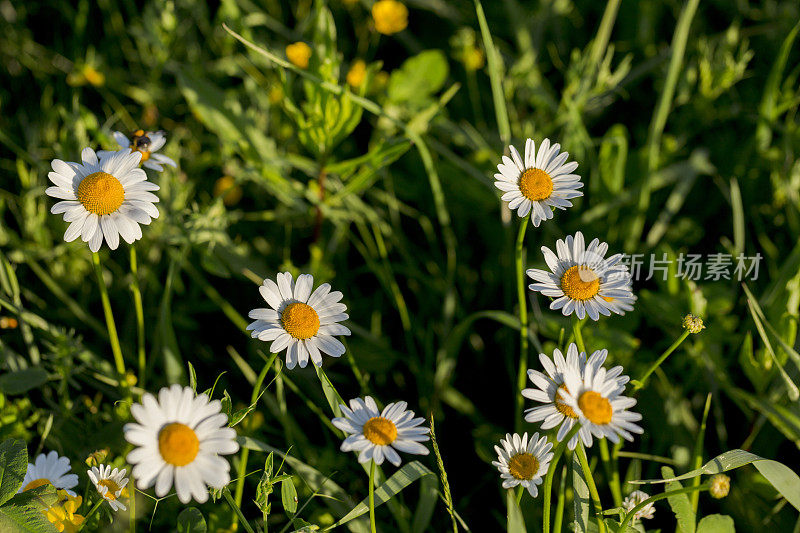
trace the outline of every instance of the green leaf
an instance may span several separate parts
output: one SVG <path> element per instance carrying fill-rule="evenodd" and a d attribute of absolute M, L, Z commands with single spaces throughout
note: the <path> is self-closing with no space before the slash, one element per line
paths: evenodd
<path fill-rule="evenodd" d="M 7 373 L 0 377 L 0 392 L 10 395 L 17 394 L 22 394 L 30 390 L 42 386 L 47 380 L 47 372 L 40 368 L 29 368 Z"/>
<path fill-rule="evenodd" d="M 177 531 L 180 533 L 205 533 L 207 530 L 206 522 L 201 512 L 196 507 L 188 507 L 179 514 L 177 520 Z"/>
<path fill-rule="evenodd" d="M 388 501 L 412 483 L 421 477 L 427 475 L 434 475 L 431 471 L 417 461 L 405 465 L 388 479 L 374 491 L 375 508 Z M 369 510 L 367 497 L 358 504 L 346 515 L 332 526 L 329 529 L 342 525 L 368 512 Z"/>
<path fill-rule="evenodd" d="M 296 513 L 298 502 L 298 497 L 292 478 L 286 478 L 281 484 L 281 496 L 284 509 L 289 513 Z"/>
<path fill-rule="evenodd" d="M 394 70 L 390 77 L 387 90 L 387 96 L 391 102 L 397 103 L 414 101 L 419 102 L 424 100 L 441 89 L 446 81 L 449 70 L 445 54 L 439 50 L 427 50 L 406 60 L 399 69 Z"/>
<path fill-rule="evenodd" d="M 270 451 L 265 462 L 264 472 L 257 486 L 256 491 L 255 502 L 256 504 L 262 512 L 263 519 L 266 523 L 269 514 L 271 510 L 271 506 L 268 502 L 269 495 L 273 492 L 273 482 L 272 478 L 274 458 L 274 453 Z"/>
<path fill-rule="evenodd" d="M 581 533 L 588 531 L 590 521 L 589 517 L 590 513 L 590 495 L 588 486 L 585 479 L 585 475 L 579 461 L 577 453 L 572 456 L 573 487 L 574 497 L 573 503 L 574 513 L 574 519 L 572 524 L 574 527 L 574 531 Z"/>
<path fill-rule="evenodd" d="M 695 533 L 696 516 L 689 498 L 687 494 L 679 494 L 668 497 L 668 502 L 676 518 L 678 525 L 675 533 Z M 666 479 L 675 477 L 674 472 L 669 466 L 661 466 L 662 477 Z M 678 481 L 670 481 L 667 485 L 665 491 L 677 490 L 682 488 L 682 484 Z"/>
<path fill-rule="evenodd" d="M 341 416 L 340 405 L 346 404 L 329 379 L 322 368 L 315 365 L 314 367 L 316 371 L 317 375 L 320 380 L 324 394 L 333 413 L 337 417 Z"/>
<path fill-rule="evenodd" d="M 735 527 L 733 519 L 730 516 L 715 514 L 704 517 L 698 524 L 697 533 L 735 533 Z"/>
<path fill-rule="evenodd" d="M 792 506 L 800 511 L 800 477 L 788 467 L 779 462 L 767 459 L 743 450 L 735 449 L 726 452 L 712 459 L 700 468 L 679 476 L 668 479 L 658 480 L 639 480 L 630 482 L 635 484 L 654 483 L 662 483 L 693 478 L 700 475 L 721 473 L 750 464 L 754 466 Z"/>
<path fill-rule="evenodd" d="M 51 486 L 45 486 L 17 494 L 0 507 L 0 531 L 18 533 L 53 533 L 57 531 L 55 527 L 44 515 L 44 510 L 55 503 L 57 499 L 55 489 Z"/>
<path fill-rule="evenodd" d="M 0 506 L 13 497 L 21 487 L 27 470 L 27 452 L 25 444 L 22 440 L 10 439 L 0 443 Z"/>
<path fill-rule="evenodd" d="M 507 533 L 526 533 L 526 529 L 523 515 L 519 505 L 516 500 L 515 491 L 513 490 L 506 490 L 507 516 Z"/>

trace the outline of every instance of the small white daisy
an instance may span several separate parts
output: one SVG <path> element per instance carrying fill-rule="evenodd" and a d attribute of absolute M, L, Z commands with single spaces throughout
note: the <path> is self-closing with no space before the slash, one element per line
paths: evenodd
<path fill-rule="evenodd" d="M 71 473 L 70 460 L 66 457 L 59 456 L 57 452 L 51 451 L 47 454 L 39 454 L 33 463 L 28 463 L 27 470 L 20 489 L 17 491 L 19 493 L 49 484 L 54 486 L 57 489 L 64 489 L 69 495 L 73 496 L 77 495 L 74 491 L 70 490 L 78 484 L 78 475 Z"/>
<path fill-rule="evenodd" d="M 350 400 L 350 407 L 340 405 L 343 416 L 332 420 L 334 426 L 348 434 L 341 446 L 341 451 L 359 451 L 358 462 L 363 463 L 373 460 L 379 465 L 386 459 L 396 466 L 400 465 L 401 459 L 397 451 L 427 456 L 429 449 L 420 443 L 429 440 L 429 427 L 420 427 L 425 421 L 424 417 L 414 418 L 414 412 L 407 409 L 407 402 L 403 401 L 389 404 L 380 412 L 373 397 L 368 396 L 363 399 L 359 398 Z"/>
<path fill-rule="evenodd" d="M 497 168 L 499 172 L 494 175 L 496 187 L 504 192 L 500 200 L 509 202 L 509 208 L 517 211 L 518 217 L 524 217 L 532 212 L 531 220 L 534 226 L 538 227 L 542 220 L 553 219 L 553 208 L 564 209 L 572 206 L 570 199 L 582 196 L 580 176 L 572 173 L 578 166 L 577 162 L 565 163 L 569 154 L 565 152 L 559 152 L 561 146 L 557 143 L 551 146 L 549 139 L 543 139 L 537 154 L 534 141 L 528 138 L 525 149 L 524 161 L 514 146 L 510 146 L 511 158 L 504 156 Z"/>
<path fill-rule="evenodd" d="M 141 130 L 134 131 L 130 140 L 122 133 L 118 131 L 113 132 L 114 138 L 121 148 L 129 148 L 133 151 L 137 151 L 141 153 L 141 160 L 142 166 L 158 171 L 163 171 L 163 165 L 169 165 L 176 168 L 177 166 L 174 160 L 165 155 L 156 152 L 163 147 L 166 141 L 166 134 L 162 131 L 153 132 Z M 114 153 L 113 151 L 98 151 L 98 157 L 103 158 Z"/>
<path fill-rule="evenodd" d="M 554 350 L 552 359 L 542 352 L 538 356 L 546 374 L 532 369 L 528 369 L 528 378 L 537 388 L 526 388 L 521 392 L 524 397 L 545 404 L 525 410 L 525 420 L 532 423 L 541 422 L 541 430 L 548 430 L 560 425 L 555 439 L 562 441 L 578 421 L 578 415 L 561 399 L 560 391 L 565 390 L 565 375 L 570 372 L 582 379 L 588 366 L 592 366 L 595 373 L 604 363 L 608 354 L 606 349 L 595 351 L 588 359 L 585 352 L 578 352 L 577 344 L 571 343 L 568 348 L 566 358 L 558 348 Z M 607 371 L 607 379 L 616 379 L 620 393 L 629 380 L 628 376 L 622 375 L 623 367 L 617 366 Z M 577 434 L 570 439 L 568 446 L 570 450 L 575 449 L 579 438 Z"/>
<path fill-rule="evenodd" d="M 235 430 L 227 426 L 227 416 L 220 412 L 221 404 L 219 400 L 211 401 L 205 393 L 195 396 L 191 387 L 182 387 L 176 384 L 159 390 L 158 401 L 151 393 L 144 393 L 140 404 L 131 405 L 131 413 L 138 423 L 126 423 L 123 429 L 126 440 L 137 447 L 127 455 L 127 461 L 132 465 L 138 488 L 144 490 L 154 485 L 157 497 L 165 496 L 173 484 L 180 501 L 185 504 L 193 498 L 201 504 L 208 499 L 207 486 L 220 489 L 230 482 L 230 464 L 219 455 L 232 454 L 239 450 Z"/>
<path fill-rule="evenodd" d="M 126 476 L 126 469 L 111 468 L 111 466 L 100 464 L 99 467 L 93 467 L 86 472 L 99 494 L 108 502 L 113 511 L 126 510 L 126 506 L 119 501 L 121 495 L 129 480 Z"/>
<path fill-rule="evenodd" d="M 554 299 L 549 308 L 554 310 L 561 309 L 563 315 L 568 316 L 574 312 L 581 320 L 587 315 L 593 320 L 598 320 L 600 315 L 610 316 L 611 312 L 622 315 L 631 310 L 636 298 L 633 294 L 631 276 L 626 265 L 620 262 L 624 254 L 616 254 L 605 260 L 608 244 L 595 239 L 586 248 L 583 235 L 579 230 L 574 236 L 567 236 L 565 240 L 558 240 L 556 244 L 557 255 L 545 246 L 541 247 L 547 267 L 551 270 L 527 269 L 526 274 L 538 283 L 529 284 L 529 289 L 540 292 L 544 295 Z"/>
<path fill-rule="evenodd" d="M 571 372 L 564 374 L 564 389 L 559 389 L 561 401 L 577 415 L 581 427 L 578 434 L 586 447 L 592 446 L 592 434 L 597 438 L 607 438 L 614 443 L 619 442 L 620 435 L 627 440 L 633 441 L 633 433 L 642 434 L 644 429 L 634 423 L 642 419 L 641 414 L 627 410 L 637 403 L 635 399 L 621 395 L 623 390 L 620 386 L 619 373 L 607 371 L 603 366 L 586 365 L 583 377 Z"/>
<path fill-rule="evenodd" d="M 312 294 L 313 276 L 309 274 L 301 274 L 294 283 L 291 273 L 285 272 L 277 274 L 277 283 L 267 278 L 258 290 L 272 309 L 260 308 L 251 310 L 248 316 L 255 320 L 246 328 L 252 331 L 252 337 L 265 341 L 272 341 L 270 351 L 275 354 L 287 348 L 286 365 L 290 370 L 299 364 L 301 368 L 306 367 L 310 358 L 317 367 L 322 365 L 321 351 L 333 357 L 339 357 L 345 353 L 345 347 L 334 335 L 351 335 L 350 329 L 338 322 L 348 319 L 346 305 L 339 303 L 343 295 L 338 291 L 331 292 L 331 286 L 327 283 L 321 284 Z"/>
<path fill-rule="evenodd" d="M 622 506 L 628 513 L 637 505 L 647 500 L 650 496 L 646 493 L 640 490 L 636 490 L 629 494 L 622 502 Z M 655 511 L 654 503 L 652 502 L 642 508 L 633 515 L 633 520 L 646 519 L 651 519 L 654 517 Z"/>
<path fill-rule="evenodd" d="M 508 434 L 500 443 L 502 447 L 497 446 L 493 447 L 498 455 L 498 460 L 491 463 L 500 471 L 503 482 L 503 489 L 509 489 L 521 485 L 527 489 L 533 499 L 538 496 L 538 485 L 542 483 L 542 476 L 546 474 L 553 455 L 550 451 L 553 445 L 548 440 L 546 436 L 540 438 L 538 432 L 528 438 L 528 434 Z"/>
<path fill-rule="evenodd" d="M 148 181 L 145 172 L 137 167 L 141 156 L 140 152 L 132 152 L 126 148 L 100 160 L 92 149 L 87 147 L 81 153 L 82 163 L 66 162 L 55 158 L 51 164 L 53 170 L 48 176 L 55 186 L 48 187 L 45 192 L 49 196 L 63 200 L 56 203 L 51 209 L 52 214 L 63 214 L 63 220 L 70 223 L 65 233 L 64 240 L 69 243 L 79 237 L 89 244 L 90 251 L 97 252 L 100 248 L 104 238 L 111 250 L 118 248 L 120 237 L 130 244 L 143 237 L 139 224 L 147 225 L 160 215 L 155 205 L 159 200 L 151 191 L 158 191 L 158 185 Z"/>

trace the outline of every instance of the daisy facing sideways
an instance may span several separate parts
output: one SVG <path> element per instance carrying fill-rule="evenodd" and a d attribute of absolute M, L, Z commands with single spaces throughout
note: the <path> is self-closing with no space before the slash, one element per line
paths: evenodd
<path fill-rule="evenodd" d="M 532 498 L 536 498 L 538 494 L 538 485 L 543 482 L 542 476 L 546 474 L 553 455 L 550 451 L 553 445 L 549 443 L 546 435 L 540 438 L 538 433 L 534 433 L 529 439 L 526 432 L 521 436 L 517 434 L 509 434 L 500 442 L 501 446 L 494 447 L 499 460 L 491 462 L 499 471 L 503 480 L 502 485 L 504 489 L 511 489 L 519 485 L 527 489 Z"/>
<path fill-rule="evenodd" d="M 345 353 L 345 346 L 334 336 L 339 335 L 350 335 L 350 329 L 338 323 L 348 318 L 345 304 L 339 303 L 343 295 L 338 291 L 331 292 L 331 285 L 325 282 L 312 292 L 313 284 L 313 275 L 301 273 L 296 282 L 288 271 L 277 275 L 277 283 L 267 278 L 258 290 L 270 308 L 260 308 L 251 310 L 248 316 L 255 320 L 246 328 L 252 331 L 251 336 L 271 343 L 270 352 L 277 353 L 286 349 L 286 367 L 291 370 L 298 365 L 302 368 L 306 367 L 310 358 L 317 367 L 322 365 L 322 352 L 336 358 Z"/>
<path fill-rule="evenodd" d="M 153 132 L 141 130 L 134 131 L 130 140 L 121 132 L 117 131 L 113 132 L 113 137 L 121 149 L 128 148 L 133 151 L 138 151 L 141 155 L 141 162 L 142 166 L 158 171 L 163 171 L 163 165 L 168 165 L 177 168 L 175 161 L 167 156 L 156 152 L 162 148 L 166 142 L 166 134 L 162 131 Z M 113 151 L 98 151 L 98 157 L 103 158 L 114 153 Z"/>
<path fill-rule="evenodd" d="M 560 151 L 559 143 L 551 145 L 549 139 L 544 139 L 537 153 L 533 139 L 526 140 L 524 160 L 514 146 L 509 146 L 511 157 L 503 156 L 502 161 L 497 167 L 498 173 L 494 174 L 496 188 L 504 192 L 500 200 L 508 202 L 509 209 L 516 210 L 519 217 L 524 217 L 531 213 L 531 221 L 536 228 L 541 222 L 553 218 L 553 209 L 565 209 L 572 206 L 571 199 L 584 195 L 579 190 L 583 185 L 578 175 L 572 173 L 578 166 L 577 162 L 566 163 L 569 153 Z"/>
<path fill-rule="evenodd" d="M 623 389 L 620 385 L 621 378 L 615 368 L 608 372 L 603 366 L 587 365 L 582 376 L 573 372 L 567 372 L 564 377 L 565 388 L 558 391 L 564 406 L 571 409 L 581 427 L 578 434 L 585 447 L 592 446 L 592 438 L 607 438 L 613 443 L 619 443 L 620 437 L 633 442 L 633 434 L 643 434 L 643 429 L 635 423 L 642 419 L 641 414 L 628 410 L 638 402 L 634 399 L 622 395 Z"/>
<path fill-rule="evenodd" d="M 129 480 L 126 477 L 126 469 L 111 468 L 111 466 L 102 464 L 97 467 L 93 467 L 86 473 L 94 485 L 99 494 L 106 500 L 114 511 L 120 510 L 126 510 L 126 506 L 119 501 L 119 499 Z"/>
<path fill-rule="evenodd" d="M 75 492 L 70 490 L 78 484 L 78 476 L 71 472 L 70 460 L 66 457 L 60 457 L 57 452 L 51 451 L 47 454 L 41 454 L 37 456 L 33 463 L 28 464 L 26 473 L 18 493 L 24 492 L 35 488 L 49 484 L 58 489 L 64 489 L 70 496 L 75 496 Z"/>
<path fill-rule="evenodd" d="M 353 451 L 359 452 L 358 462 L 363 463 L 373 460 L 377 465 L 382 464 L 384 458 L 396 466 L 402 464 L 398 452 L 421 455 L 428 455 L 429 449 L 420 443 L 429 440 L 429 427 L 420 427 L 425 421 L 424 417 L 415 418 L 413 411 L 407 409 L 407 402 L 402 401 L 388 404 L 381 412 L 372 397 L 368 396 L 363 399 L 359 398 L 350 400 L 350 407 L 340 405 L 343 417 L 334 418 L 332 422 L 334 426 L 348 434 L 341 446 L 341 450 L 346 452 Z"/>
<path fill-rule="evenodd" d="M 592 372 L 597 372 L 605 362 L 608 353 L 606 349 L 595 351 L 588 359 L 585 352 L 578 352 L 577 344 L 571 343 L 567 350 L 566 359 L 559 349 L 554 350 L 552 359 L 542 352 L 539 356 L 544 372 L 528 369 L 528 377 L 536 388 L 526 388 L 521 392 L 524 397 L 544 404 L 525 410 L 525 420 L 532 423 L 541 422 L 541 429 L 545 431 L 560 425 L 555 439 L 562 441 L 580 419 L 572 408 L 567 405 L 561 395 L 566 391 L 566 375 L 571 374 L 581 379 L 585 374 L 587 367 L 592 367 Z M 623 367 L 617 366 L 607 371 L 606 377 L 610 380 L 615 379 L 619 393 L 623 390 L 625 385 L 629 380 L 628 376 L 622 375 Z M 570 439 L 568 445 L 569 449 L 574 450 L 579 438 L 577 434 Z"/>
<path fill-rule="evenodd" d="M 131 412 L 137 423 L 128 423 L 123 427 L 126 440 L 137 447 L 127 455 L 127 461 L 134 466 L 132 472 L 136 479 L 137 487 L 144 490 L 154 485 L 157 497 L 164 497 L 173 485 L 181 502 L 186 504 L 193 498 L 201 504 L 208 500 L 208 486 L 219 489 L 230 483 L 229 462 L 220 456 L 234 453 L 239 450 L 235 429 L 227 427 L 227 416 L 220 412 L 221 404 L 219 400 L 211 401 L 205 393 L 195 397 L 192 388 L 175 385 L 160 389 L 157 400 L 150 392 L 142 396 L 141 403 L 132 405 Z"/>
<path fill-rule="evenodd" d="M 145 172 L 138 167 L 141 155 L 126 148 L 99 160 L 93 149 L 86 147 L 81 154 L 82 163 L 66 162 L 55 158 L 51 164 L 53 170 L 48 176 L 53 185 L 44 192 L 49 196 L 62 200 L 53 205 L 50 213 L 63 215 L 64 221 L 70 223 L 63 238 L 68 243 L 79 237 L 89 245 L 91 252 L 98 252 L 104 239 L 111 250 L 115 250 L 119 244 L 120 237 L 130 244 L 143 237 L 139 224 L 147 225 L 160 215 L 155 205 L 160 200 L 151 192 L 159 189 L 158 185 L 148 181 Z"/>
<path fill-rule="evenodd" d="M 528 269 L 525 273 L 535 281 L 528 288 L 554 299 L 549 309 L 560 310 L 565 317 L 573 313 L 581 320 L 587 315 L 593 320 L 598 320 L 600 315 L 610 316 L 611 312 L 622 315 L 631 310 L 636 298 L 633 294 L 631 276 L 626 265 L 621 262 L 623 254 L 616 254 L 606 259 L 608 244 L 595 239 L 586 247 L 583 235 L 579 230 L 574 236 L 567 236 L 565 240 L 559 239 L 556 244 L 556 254 L 544 245 L 541 249 L 546 263 L 550 270 Z"/>

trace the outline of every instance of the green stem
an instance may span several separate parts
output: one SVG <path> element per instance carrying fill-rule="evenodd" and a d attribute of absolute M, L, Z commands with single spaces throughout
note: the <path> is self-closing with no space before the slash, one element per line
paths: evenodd
<path fill-rule="evenodd" d="M 558 501 L 555 516 L 555 522 L 553 528 L 553 533 L 561 533 L 566 500 L 566 487 L 567 469 L 565 464 L 562 470 L 562 474 L 560 480 L 558 495 Z"/>
<path fill-rule="evenodd" d="M 137 329 L 137 351 L 138 369 L 139 373 L 138 378 L 138 386 L 145 388 L 146 361 L 145 338 L 145 331 L 143 305 L 138 274 L 138 265 L 136 249 L 133 245 L 130 248 L 130 265 L 132 277 L 131 288 L 133 295 Z"/>
<path fill-rule="evenodd" d="M 621 487 L 619 473 L 611 458 L 606 440 L 607 439 L 601 439 L 599 443 L 600 453 L 606 475 L 609 480 L 610 488 L 615 506 L 619 507 L 622 503 Z"/>
<path fill-rule="evenodd" d="M 234 501 L 239 508 L 242 503 L 246 469 L 249 456 L 249 448 L 242 448 L 238 465 L 238 475 L 234 495 Z M 273 357 L 267 360 L 256 381 L 251 396 L 251 405 L 257 401 L 260 393 L 263 382 L 275 358 Z M 232 530 L 237 530 L 235 521 L 231 525 Z"/>
<path fill-rule="evenodd" d="M 573 427 L 563 440 L 558 443 L 553 453 L 553 458 L 550 463 L 543 485 L 543 500 L 544 504 L 543 511 L 543 533 L 549 533 L 551 525 L 550 521 L 551 507 L 551 498 L 553 478 L 557 464 L 568 443 L 581 427 L 579 423 L 576 422 Z"/>
<path fill-rule="evenodd" d="M 121 382 L 125 384 L 125 367 L 113 314 L 111 308 L 108 292 L 103 279 L 100 263 L 100 258 L 98 252 L 92 252 L 92 260 L 98 284 L 100 290 L 105 319 L 115 363 L 116 369 Z"/>
<path fill-rule="evenodd" d="M 705 434 L 706 434 L 707 421 L 710 408 L 712 395 L 708 393 L 700 426 L 694 449 L 694 464 L 691 470 L 699 469 L 703 462 L 703 454 Z M 690 496 L 690 500 L 695 513 L 697 512 L 699 501 L 699 491 Z M 697 476 L 691 481 L 691 486 L 696 486 L 700 485 L 701 477 Z"/>
<path fill-rule="evenodd" d="M 586 347 L 582 335 L 581 331 L 581 327 L 582 321 L 573 315 L 572 321 L 574 338 L 580 352 L 586 352 Z"/>
<path fill-rule="evenodd" d="M 134 477 L 131 468 L 131 473 L 129 477 L 128 487 L 130 487 L 129 508 L 129 533 L 135 533 L 136 529 L 135 495 L 136 493 L 135 482 Z"/>
<path fill-rule="evenodd" d="M 618 531 L 623 532 L 628 524 L 637 512 L 649 504 L 662 499 L 677 495 L 690 493 L 696 491 L 709 490 L 710 484 L 705 484 L 693 487 L 687 487 L 664 492 L 653 496 L 643 501 L 627 512 L 618 529 Z"/>
<path fill-rule="evenodd" d="M 604 533 L 607 531 L 603 516 L 603 510 L 599 495 L 587 458 L 584 446 L 582 442 L 579 442 L 576 451 L 579 461 L 584 472 L 584 476 L 586 480 L 589 490 L 596 516 L 599 533 Z"/>
<path fill-rule="evenodd" d="M 234 501 L 228 488 L 226 486 L 223 490 L 224 497 L 231 508 L 244 528 L 248 533 L 255 533 L 254 531 L 244 516 L 241 510 Z"/>
<path fill-rule="evenodd" d="M 521 485 L 519 485 L 516 491 L 516 500 L 518 505 L 520 504 L 522 499 L 525 488 Z"/>
<path fill-rule="evenodd" d="M 639 380 L 634 385 L 633 390 L 636 391 L 642 388 L 651 374 L 664 362 L 671 353 L 677 349 L 680 345 L 690 334 L 690 330 L 684 330 L 680 337 L 668 348 L 661 355 L 656 362 L 652 364 Z"/>
<path fill-rule="evenodd" d="M 370 525 L 370 529 L 371 533 L 376 533 L 375 513 L 374 496 L 374 485 L 375 463 L 376 462 L 372 461 L 371 462 L 369 477 L 369 507 Z"/>
<path fill-rule="evenodd" d="M 91 509 L 88 513 L 84 518 L 84 520 L 81 524 L 77 531 L 80 533 L 83 529 L 86 524 L 91 516 L 97 511 L 104 501 L 104 498 L 101 497 Z"/>
<path fill-rule="evenodd" d="M 521 221 L 515 247 L 515 266 L 517 282 L 517 294 L 519 310 L 520 326 L 520 349 L 518 379 L 517 387 L 515 424 L 520 424 L 521 416 L 524 403 L 524 399 L 520 392 L 525 388 L 528 363 L 528 319 L 525 280 L 524 275 L 524 239 L 531 214 L 525 217 Z"/>

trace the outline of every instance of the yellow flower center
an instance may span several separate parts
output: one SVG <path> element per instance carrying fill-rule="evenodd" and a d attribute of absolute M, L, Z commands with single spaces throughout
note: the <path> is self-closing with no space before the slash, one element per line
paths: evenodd
<path fill-rule="evenodd" d="M 565 295 L 574 300 L 579 300 L 584 301 L 593 298 L 599 291 L 599 277 L 588 267 L 581 265 L 569 268 L 563 275 L 560 283 Z"/>
<path fill-rule="evenodd" d="M 561 384 L 556 392 L 554 403 L 557 410 L 558 411 L 567 417 L 577 419 L 578 416 L 571 407 L 564 402 L 561 396 L 561 391 L 567 391 L 566 385 Z"/>
<path fill-rule="evenodd" d="M 612 408 L 608 399 L 602 397 L 600 393 L 593 391 L 586 391 L 579 397 L 578 404 L 585 417 L 592 422 L 599 425 L 605 425 L 610 423 L 612 419 Z"/>
<path fill-rule="evenodd" d="M 288 305 L 283 311 L 281 315 L 281 322 L 286 332 L 296 339 L 307 339 L 313 337 L 318 331 L 320 327 L 320 322 L 319 317 L 315 310 L 310 306 L 303 303 L 297 302 Z"/>
<path fill-rule="evenodd" d="M 519 480 L 529 480 L 533 478 L 539 469 L 539 462 L 536 457 L 529 453 L 519 453 L 510 458 L 509 465 L 509 473 L 515 478 Z"/>
<path fill-rule="evenodd" d="M 372 5 L 372 15 L 375 23 L 375 27 L 378 32 L 387 35 L 396 33 L 406 28 L 408 24 L 408 10 L 404 4 L 395 0 L 380 0 Z"/>
<path fill-rule="evenodd" d="M 304 42 L 300 41 L 286 46 L 285 53 L 290 62 L 301 69 L 305 69 L 308 67 L 310 58 L 312 54 L 311 48 Z"/>
<path fill-rule="evenodd" d="M 43 478 L 38 479 L 34 480 L 29 483 L 23 488 L 23 492 L 37 488 L 46 485 L 51 484 L 50 480 Z"/>
<path fill-rule="evenodd" d="M 384 446 L 391 444 L 397 437 L 397 428 L 393 422 L 385 418 L 378 416 L 370 419 L 363 425 L 363 434 L 368 440 L 377 445 Z"/>
<path fill-rule="evenodd" d="M 89 212 L 100 216 L 110 214 L 116 211 L 123 204 L 125 197 L 125 192 L 123 187 L 119 180 L 110 174 L 100 171 L 89 175 L 80 182 L 77 193 L 77 198 L 85 208 Z"/>
<path fill-rule="evenodd" d="M 521 193 L 527 198 L 532 201 L 538 201 L 546 199 L 550 196 L 553 190 L 553 183 L 549 174 L 541 169 L 533 168 L 528 168 L 520 175 L 518 183 Z"/>
<path fill-rule="evenodd" d="M 106 487 L 108 490 L 104 496 L 107 500 L 116 500 L 116 494 L 120 489 L 119 485 L 114 481 L 110 479 L 103 479 L 98 482 L 98 485 Z"/>
<path fill-rule="evenodd" d="M 192 462 L 195 458 L 199 450 L 199 441 L 197 436 L 193 430 L 184 424 L 178 423 L 172 423 L 163 427 L 159 433 L 158 440 L 160 454 L 165 462 L 175 466 L 183 466 Z"/>

